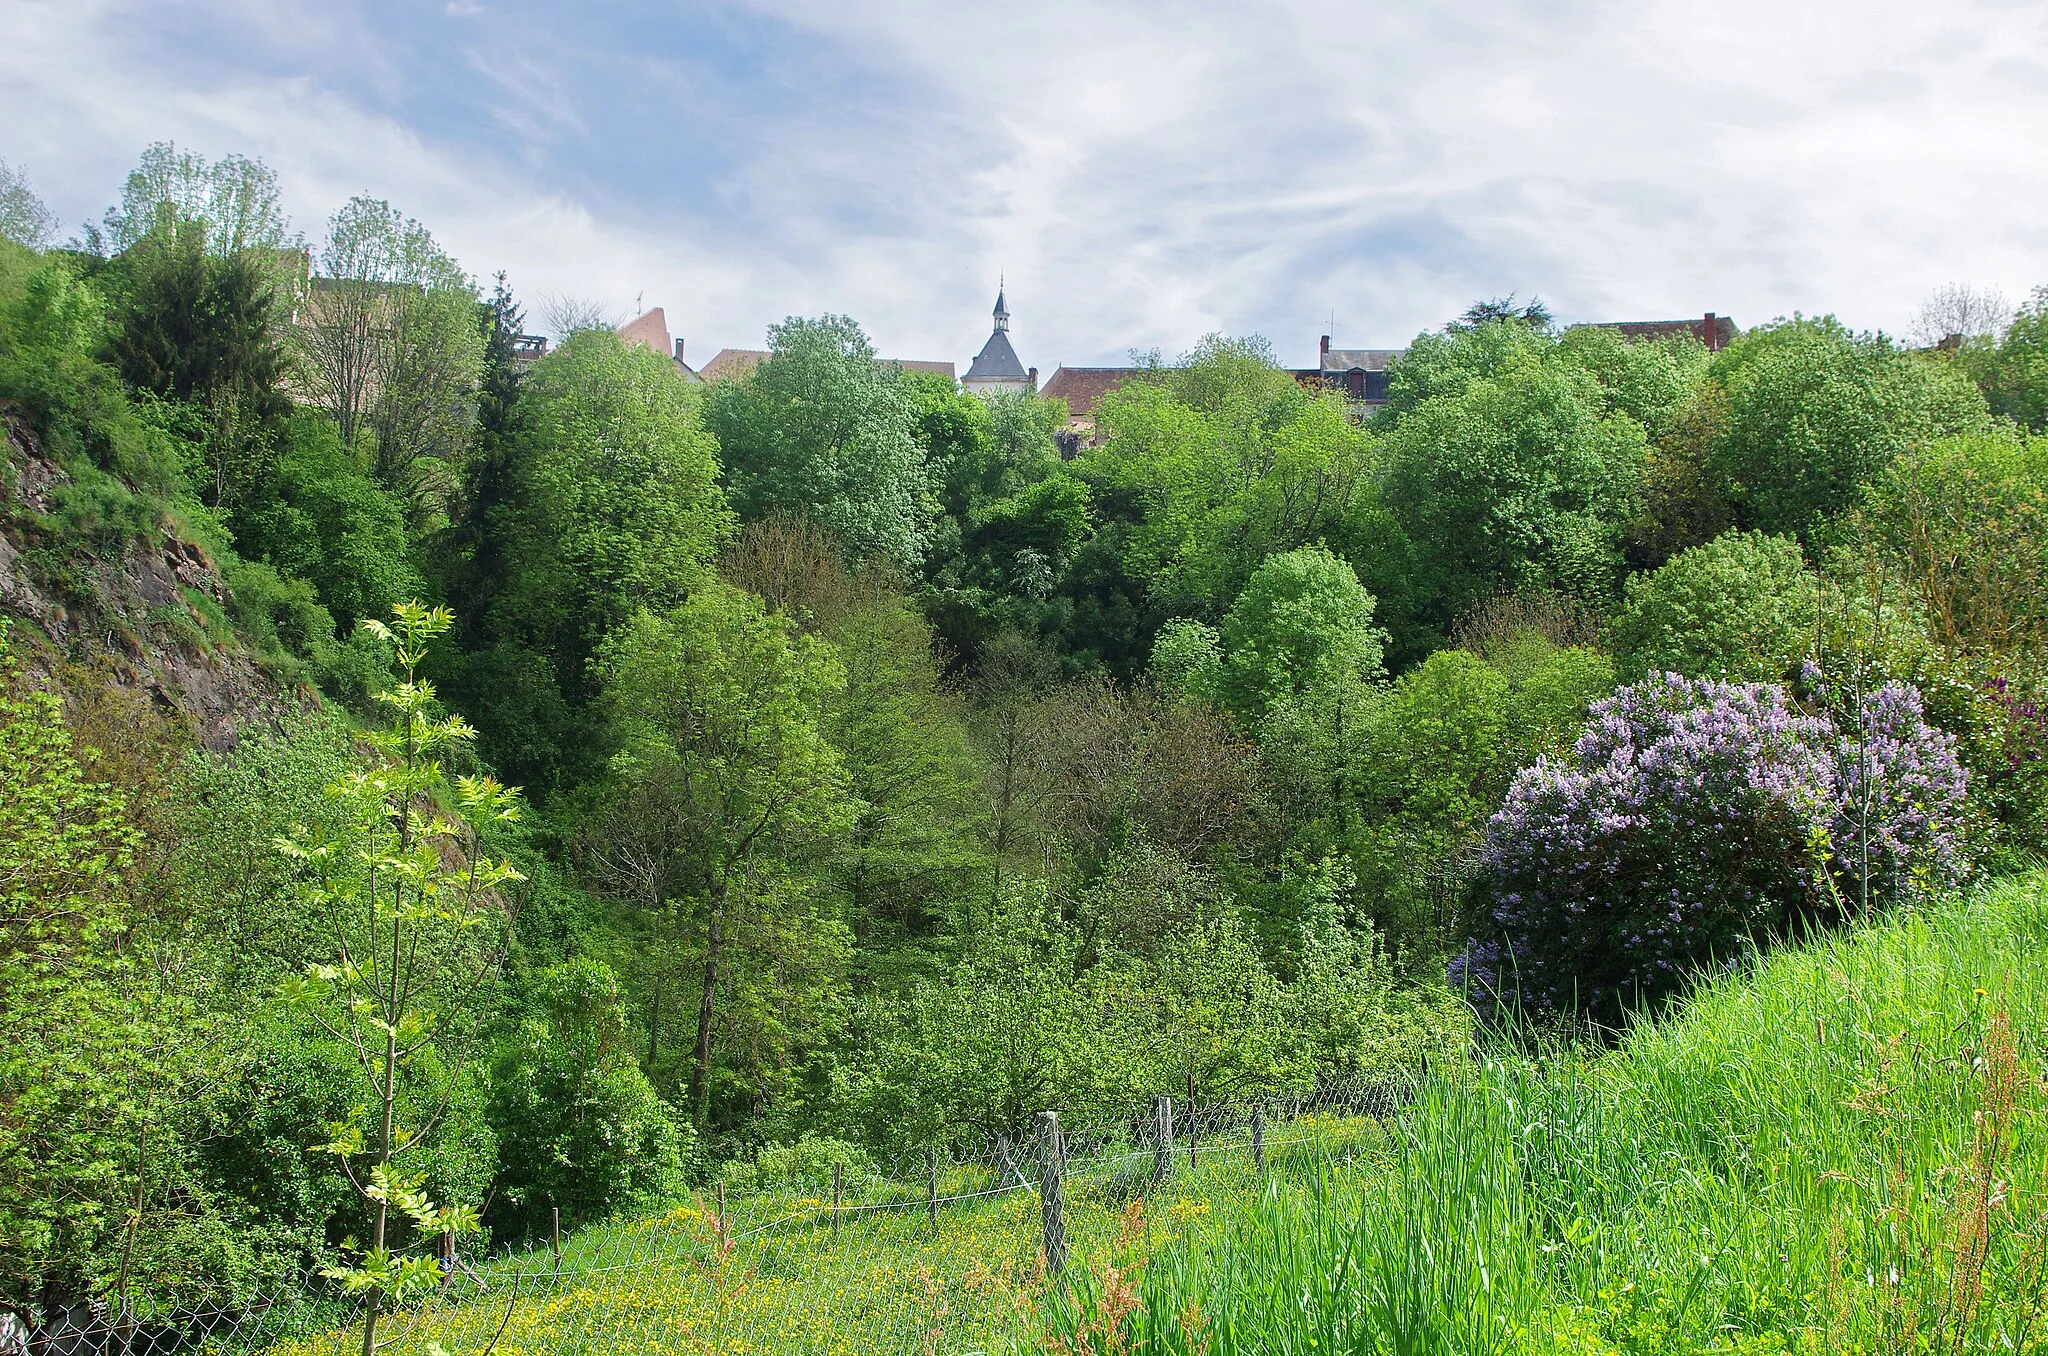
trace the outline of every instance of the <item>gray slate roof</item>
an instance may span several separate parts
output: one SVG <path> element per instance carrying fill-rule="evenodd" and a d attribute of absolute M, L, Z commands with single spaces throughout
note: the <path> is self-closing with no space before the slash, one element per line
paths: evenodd
<path fill-rule="evenodd" d="M 1018 358 L 1005 332 L 995 330 L 979 354 L 975 358 L 963 379 L 967 381 L 982 380 L 994 381 L 1009 380 L 1022 382 L 1028 380 L 1027 371 Z"/>
<path fill-rule="evenodd" d="M 1406 352 L 1402 349 L 1333 349 L 1322 354 L 1321 370 L 1329 374 L 1360 370 L 1375 372 L 1387 370 L 1390 363 Z"/>

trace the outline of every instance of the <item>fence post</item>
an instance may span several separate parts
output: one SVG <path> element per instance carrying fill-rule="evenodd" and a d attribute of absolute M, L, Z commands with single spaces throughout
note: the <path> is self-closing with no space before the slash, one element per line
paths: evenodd
<path fill-rule="evenodd" d="M 1063 1272 L 1067 1262 L 1067 1242 L 1063 1220 L 1064 1198 L 1065 1147 L 1056 1112 L 1047 1111 L 1040 1114 L 1046 1140 L 1046 1156 L 1039 1183 L 1042 1209 L 1042 1239 L 1047 1274 L 1057 1277 Z"/>
<path fill-rule="evenodd" d="M 554 1279 L 558 1284 L 561 1264 L 560 1211 L 558 1207 L 551 1207 L 551 1226 Z"/>
<path fill-rule="evenodd" d="M 1006 1135 L 998 1138 L 997 1152 L 998 1158 L 999 1188 L 1006 1190 L 1015 1174 L 1011 1156 L 1010 1141 Z"/>
<path fill-rule="evenodd" d="M 832 1228 L 835 1236 L 839 1230 L 843 1191 L 843 1164 L 835 1161 L 833 1168 Z"/>
<path fill-rule="evenodd" d="M 929 1147 L 926 1154 L 927 1164 L 927 1210 L 929 1222 L 935 1230 L 937 1219 L 937 1204 L 939 1180 L 938 1149 Z"/>
<path fill-rule="evenodd" d="M 1252 1111 L 1251 1134 L 1251 1151 L 1255 1172 L 1263 1172 L 1263 1136 L 1264 1122 L 1262 1105 L 1255 1104 Z"/>
<path fill-rule="evenodd" d="M 721 1261 L 730 1248 L 727 1240 L 729 1227 L 727 1217 L 725 1184 L 721 1180 L 717 1187 L 717 1214 L 716 1229 Z"/>
<path fill-rule="evenodd" d="M 1172 1099 L 1164 1094 L 1155 1098 L 1155 1162 L 1152 1176 L 1154 1182 L 1162 1182 L 1170 1176 L 1172 1171 L 1173 1129 Z"/>

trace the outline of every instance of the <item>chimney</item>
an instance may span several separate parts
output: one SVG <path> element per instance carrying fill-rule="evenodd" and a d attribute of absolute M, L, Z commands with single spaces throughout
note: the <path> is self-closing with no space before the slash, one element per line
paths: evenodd
<path fill-rule="evenodd" d="M 1705 344 L 1710 352 L 1718 351 L 1720 347 L 1717 317 L 1713 311 L 1705 312 L 1704 321 L 1704 334 Z"/>
<path fill-rule="evenodd" d="M 1331 345 L 1331 336 L 1326 334 L 1320 337 L 1319 368 L 1326 366 L 1326 361 Z"/>
<path fill-rule="evenodd" d="M 1034 393 L 1038 390 L 1038 369 L 1034 366 L 1028 369 L 1028 389 Z"/>
<path fill-rule="evenodd" d="M 685 339 L 679 336 L 674 338 L 674 361 L 679 364 L 684 364 Z"/>

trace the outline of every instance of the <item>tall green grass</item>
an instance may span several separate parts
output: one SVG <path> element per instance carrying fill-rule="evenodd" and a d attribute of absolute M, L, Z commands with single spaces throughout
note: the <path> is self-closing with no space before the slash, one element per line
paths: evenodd
<path fill-rule="evenodd" d="M 1234 1356 L 1238 1353 L 1923 1352 L 2048 1350 L 2043 1328 L 2048 1169 L 2042 1047 L 2048 1011 L 2048 878 L 2031 877 L 1776 955 L 1699 993 L 1676 1017 L 1636 1029 L 1611 1051 L 1503 1052 L 1435 1080 L 1399 1121 L 1384 1152 L 1321 1170 L 1305 1188 L 1277 1180 L 1232 1218 L 1145 1257 L 1136 1242 L 1116 1269 L 1098 1267 L 1054 1313 L 1052 1348 Z"/>

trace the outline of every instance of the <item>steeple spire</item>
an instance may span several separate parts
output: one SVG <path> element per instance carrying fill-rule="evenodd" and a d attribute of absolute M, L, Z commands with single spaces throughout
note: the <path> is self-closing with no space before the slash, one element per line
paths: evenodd
<path fill-rule="evenodd" d="M 994 309 L 994 331 L 999 332 L 1007 332 L 1009 317 L 1005 300 L 1005 284 L 1003 279 L 999 274 L 999 290 Z"/>

